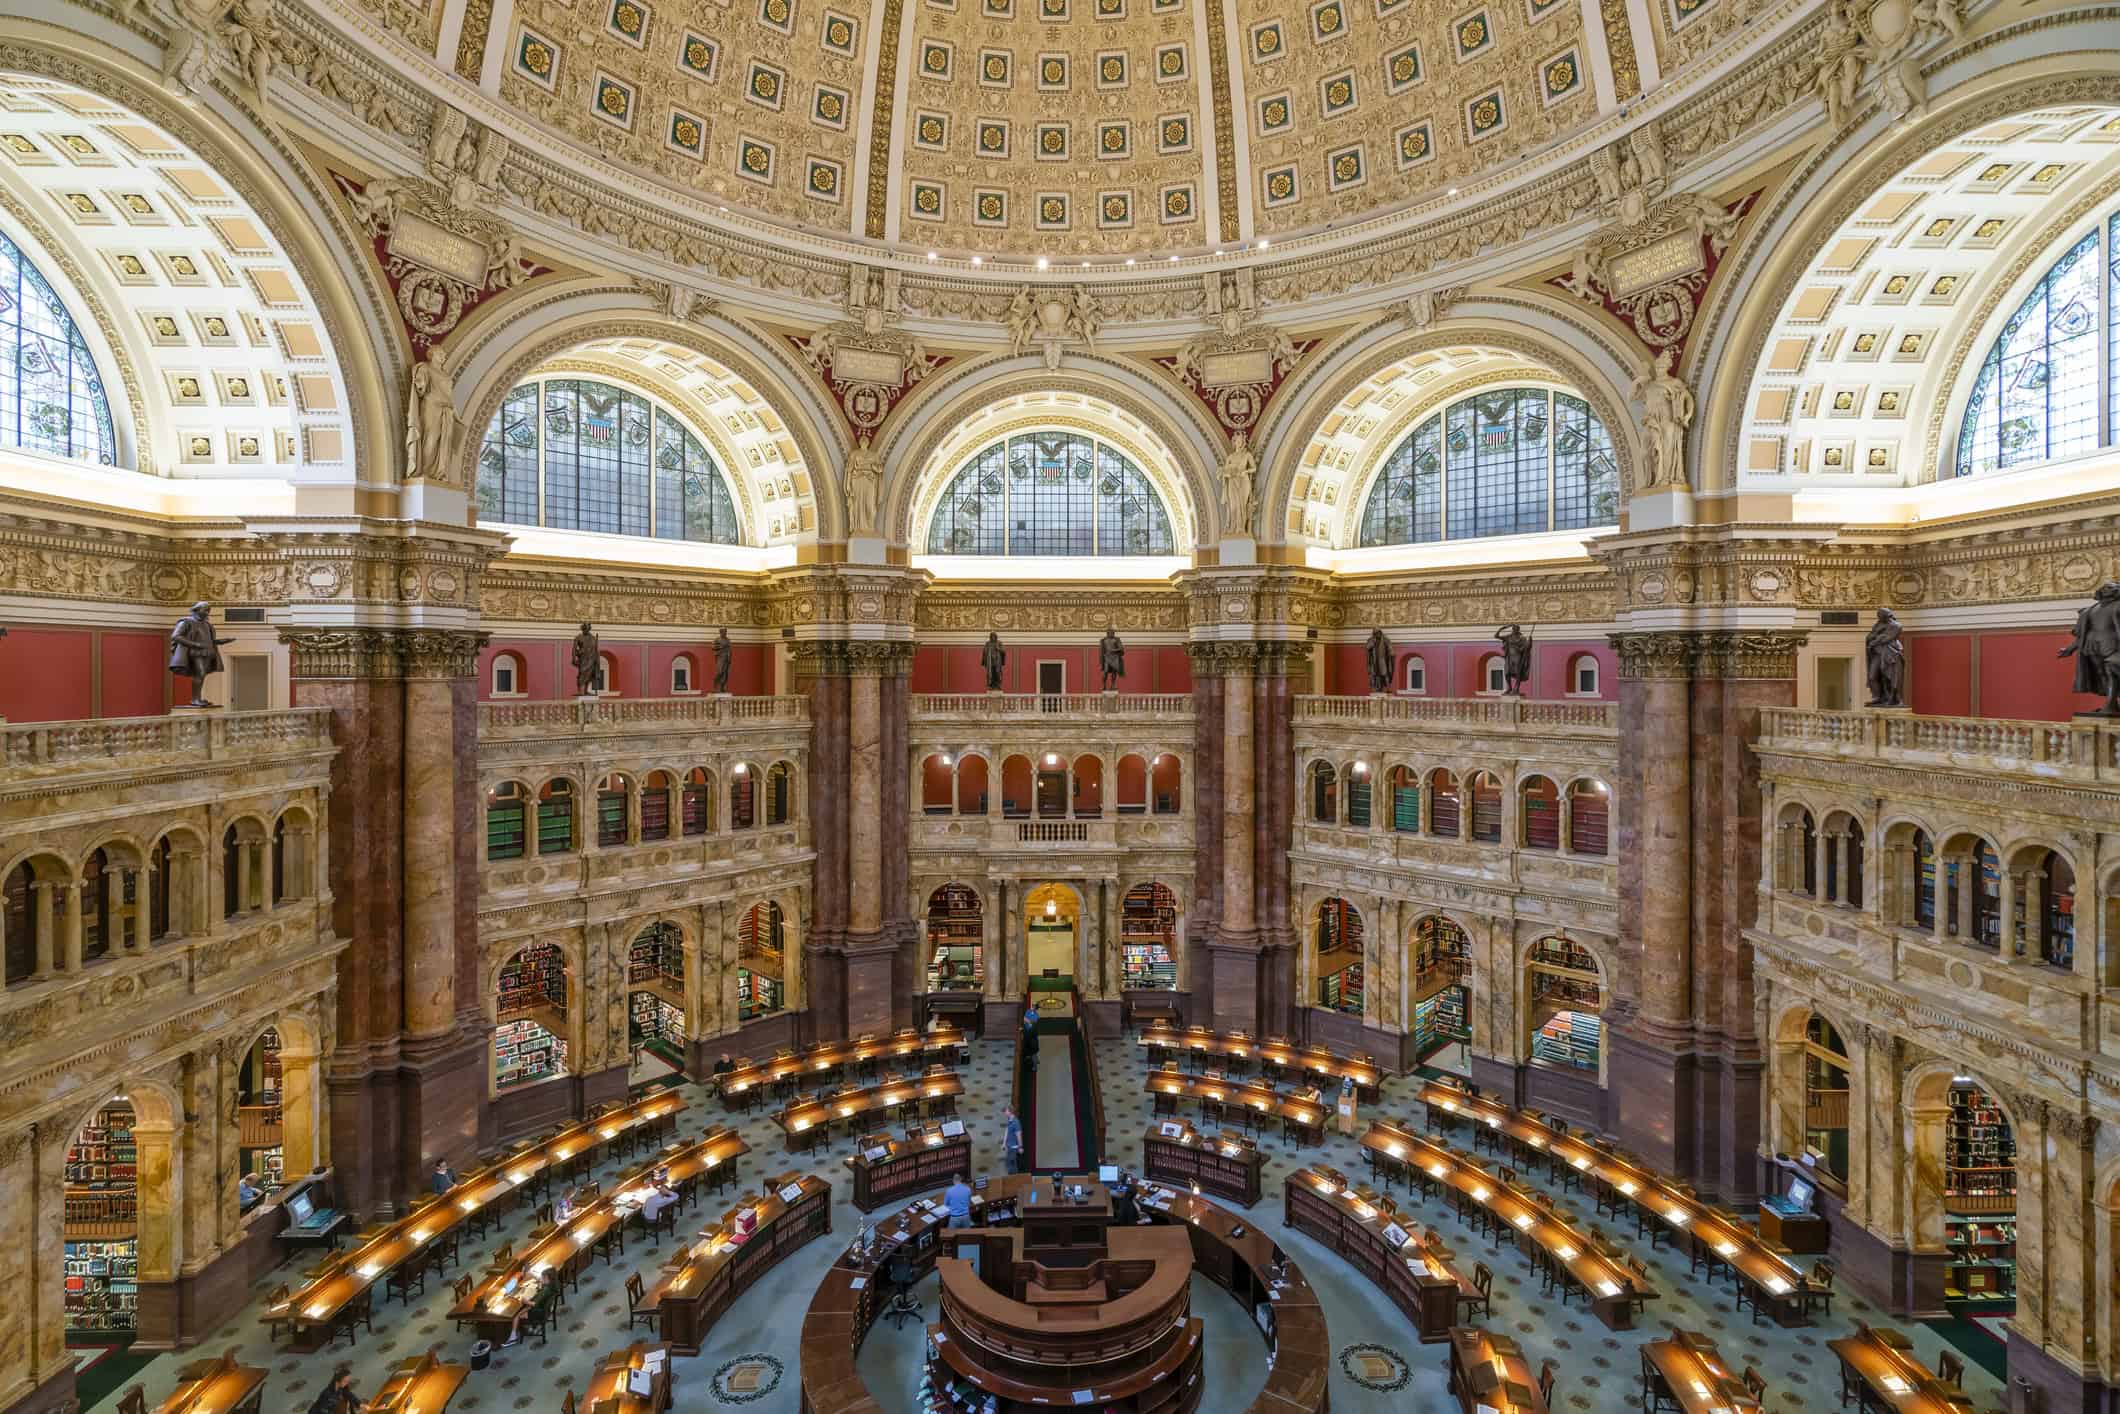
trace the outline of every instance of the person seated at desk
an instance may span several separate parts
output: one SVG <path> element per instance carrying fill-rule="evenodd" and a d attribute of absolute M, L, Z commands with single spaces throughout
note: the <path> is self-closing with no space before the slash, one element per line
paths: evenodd
<path fill-rule="evenodd" d="M 649 1192 L 642 1205 L 641 1215 L 645 1224 L 653 1226 L 662 1211 L 680 1199 L 678 1193 L 670 1187 L 663 1176 L 658 1175 L 653 1181 Z"/>
<path fill-rule="evenodd" d="M 258 1202 L 264 1195 L 259 1183 L 259 1176 L 254 1173 L 246 1173 L 239 1178 L 238 1187 L 239 1211 L 246 1211 Z"/>
<path fill-rule="evenodd" d="M 524 1278 L 511 1294 L 519 1298 L 522 1304 L 512 1320 L 509 1334 L 502 1344 L 504 1348 L 513 1346 L 521 1342 L 523 1328 L 538 1305 L 544 1290 L 542 1281 L 533 1275 Z"/>
<path fill-rule="evenodd" d="M 436 1195 L 446 1194 L 460 1181 L 456 1172 L 449 1164 L 445 1158 L 436 1158 L 430 1180 L 431 1192 Z"/>
<path fill-rule="evenodd" d="M 554 1224 L 564 1224 L 572 1220 L 575 1212 L 574 1198 L 572 1190 L 562 1191 L 554 1206 Z"/>
<path fill-rule="evenodd" d="M 1135 1225 L 1141 1220 L 1129 1177 L 1122 1175 L 1121 1181 L 1110 1189 L 1114 1225 Z"/>
<path fill-rule="evenodd" d="M 359 1414 L 363 1401 L 353 1392 L 351 1366 L 342 1362 L 336 1366 L 330 1382 L 309 1407 L 308 1414 Z"/>
<path fill-rule="evenodd" d="M 945 1190 L 944 1204 L 947 1215 L 946 1227 L 952 1229 L 969 1227 L 972 1192 L 964 1174 L 960 1173 L 954 1177 L 952 1184 Z"/>
<path fill-rule="evenodd" d="M 722 1052 L 714 1065 L 712 1074 L 717 1077 L 732 1073 L 739 1068 L 729 1053 Z"/>

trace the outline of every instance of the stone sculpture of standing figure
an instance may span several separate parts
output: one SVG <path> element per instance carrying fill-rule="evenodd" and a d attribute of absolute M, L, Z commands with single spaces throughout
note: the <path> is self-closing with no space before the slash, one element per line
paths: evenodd
<path fill-rule="evenodd" d="M 1003 673 L 1007 655 L 996 632 L 991 632 L 982 650 L 981 661 L 986 675 L 986 687 L 989 692 L 1002 691 Z"/>
<path fill-rule="evenodd" d="M 1866 675 L 1870 707 L 1903 707 L 1905 654 L 1900 624 L 1891 608 L 1880 608 L 1866 639 Z"/>
<path fill-rule="evenodd" d="M 1102 690 L 1113 691 L 1124 674 L 1124 646 L 1115 629 L 1108 627 L 1100 645 L 1100 669 Z"/>
<path fill-rule="evenodd" d="M 596 696 L 599 689 L 598 679 L 600 670 L 599 642 L 589 623 L 584 622 L 572 645 L 571 664 L 575 672 L 577 696 Z"/>
<path fill-rule="evenodd" d="M 214 636 L 211 625 L 209 604 L 200 602 L 194 604 L 189 615 L 179 620 L 171 631 L 168 669 L 172 674 L 187 676 L 192 682 L 192 697 L 189 705 L 197 709 L 217 706 L 204 698 L 204 679 L 210 674 L 222 671 L 224 666 L 218 647 L 233 640 Z"/>
<path fill-rule="evenodd" d="M 1393 672 L 1392 648 L 1381 628 L 1373 628 L 1366 647 L 1367 672 L 1370 692 L 1374 694 L 1382 694 L 1390 691 Z"/>
<path fill-rule="evenodd" d="M 1696 412 L 1696 401 L 1690 389 L 1674 374 L 1675 354 L 1668 348 L 1658 354 L 1652 372 L 1637 379 L 1632 391 L 1643 407 L 1642 423 L 1648 438 L 1648 472 L 1643 489 L 1661 486 L 1683 486 L 1687 484 L 1684 466 L 1684 439 Z"/>
<path fill-rule="evenodd" d="M 719 630 L 713 648 L 715 668 L 713 691 L 717 694 L 726 694 L 733 660 L 733 646 L 725 626 Z"/>
<path fill-rule="evenodd" d="M 2077 715 L 2111 718 L 2120 716 L 2120 582 L 2107 581 L 2094 592 L 2094 602 L 2079 611 L 2072 632 L 2072 641 L 2056 656 L 2077 658 L 2073 687 L 2075 692 L 2102 694 L 2106 700 L 2101 708 Z"/>
<path fill-rule="evenodd" d="M 1496 632 L 1495 638 L 1503 644 L 1503 664 L 1506 695 L 1520 696 L 1530 673 L 1532 638 L 1522 631 L 1519 625 L 1511 624 Z"/>
<path fill-rule="evenodd" d="M 1231 538 L 1248 535 L 1250 531 L 1257 461 L 1248 444 L 1248 435 L 1241 431 L 1236 434 L 1231 448 L 1220 466 L 1225 517 L 1224 535 Z"/>

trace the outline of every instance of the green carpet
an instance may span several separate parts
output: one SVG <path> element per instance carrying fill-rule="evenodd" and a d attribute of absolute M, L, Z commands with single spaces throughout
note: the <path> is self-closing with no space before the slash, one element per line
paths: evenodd
<path fill-rule="evenodd" d="M 1968 1318 L 1975 1315 L 2006 1316 L 2014 1310 L 2013 1304 L 1947 1302 L 1950 1314 L 1943 1318 L 1923 1321 L 1924 1326 L 1934 1331 L 1965 1357 L 1999 1381 L 2004 1379 L 2006 1368 L 2006 1345 L 1988 1329 Z"/>
<path fill-rule="evenodd" d="M 77 1376 L 76 1389 L 80 1407 L 86 1409 L 115 1394 L 128 1382 L 135 1378 L 156 1356 L 155 1352 L 135 1354 L 128 1348 L 114 1348 Z M 84 1356 L 91 1351 L 83 1351 Z"/>

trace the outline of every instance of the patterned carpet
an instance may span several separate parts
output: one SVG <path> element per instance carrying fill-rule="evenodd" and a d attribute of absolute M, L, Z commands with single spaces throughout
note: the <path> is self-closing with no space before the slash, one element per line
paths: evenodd
<path fill-rule="evenodd" d="M 1561 1361 L 1555 1408 L 1592 1414 L 1639 1409 L 1638 1358 L 1632 1348 L 1672 1327 L 1706 1332 L 1732 1361 L 1755 1363 L 1766 1377 L 1773 1411 L 1837 1408 L 1838 1366 L 1823 1343 L 1861 1321 L 1892 1323 L 1869 1304 L 1844 1294 L 1821 1327 L 1789 1331 L 1752 1324 L 1749 1312 L 1734 1311 L 1727 1283 L 1704 1288 L 1670 1250 L 1635 1250 L 1657 1271 L 1662 1295 L 1635 1332 L 1610 1332 L 1586 1312 L 1543 1298 L 1526 1259 L 1509 1247 L 1493 1253 L 1438 1205 L 1431 1216 L 1466 1265 L 1483 1256 L 1496 1271 L 1494 1324 L 1517 1336 L 1534 1365 L 1549 1355 Z M 809 1298 L 861 1217 L 846 1201 L 845 1140 L 830 1152 L 786 1155 L 772 1119 L 760 1114 L 739 1121 L 754 1150 L 739 1162 L 745 1185 L 794 1170 L 830 1178 L 837 1191 L 833 1234 L 793 1254 L 722 1316 L 698 1358 L 676 1361 L 678 1406 L 687 1409 L 745 1408 L 760 1414 L 793 1414 L 797 1407 L 796 1340 Z M 1355 1140 L 1334 1135 L 1322 1150 L 1268 1141 L 1264 1196 L 1247 1220 L 1278 1239 L 1320 1292 L 1336 1353 L 1330 1380 L 1334 1414 L 1381 1414 L 1454 1407 L 1444 1390 L 1444 1347 L 1418 1345 L 1409 1324 L 1339 1257 L 1281 1225 L 1283 1182 L 1292 1169 L 1319 1158 L 1355 1176 L 1366 1172 Z M 453 1414 L 557 1408 L 565 1388 L 580 1393 L 603 1354 L 626 1343 L 624 1276 L 657 1266 L 657 1254 L 631 1244 L 618 1265 L 593 1267 L 543 1347 L 531 1342 L 497 1354 L 491 1369 L 475 1373 L 451 1406 Z M 377 1298 L 375 1330 L 353 1348 L 303 1355 L 270 1348 L 254 1302 L 204 1344 L 272 1370 L 263 1406 L 270 1411 L 305 1408 L 340 1359 L 354 1365 L 356 1392 L 370 1396 L 394 1362 L 438 1344 L 446 1358 L 459 1358 L 468 1343 L 446 1320 L 447 1283 L 430 1280 L 427 1294 L 404 1307 Z M 1130 1037 L 1096 1046 L 1112 1161 L 1136 1165 L 1152 1107 L 1143 1089 L 1147 1069 Z M 1000 1107 L 1007 1102 L 1013 1037 L 975 1044 L 962 1105 L 980 1172 L 1000 1173 Z M 860 1362 L 887 1411 L 909 1414 L 913 1390 L 883 1387 L 914 1362 L 899 1344 L 919 1337 L 879 1326 Z M 1264 1362 L 1230 1360 L 1210 1384 L 1206 1409 L 1242 1408 L 1257 1390 Z M 1243 1334 L 1245 1315 L 1218 1292 L 1196 1298 L 1196 1312 L 1214 1331 Z M 196 1352 L 154 1358 L 139 1378 L 153 1407 L 172 1390 L 176 1369 Z M 680 1132 L 695 1134 L 724 1117 L 711 1095 L 691 1087 Z M 1982 1406 L 2002 1403 L 2000 1385 L 1975 1363 L 1968 1373 L 1969 1391 Z M 1409 1081 L 1387 1082 L 1381 1112 L 1403 1118 L 1413 1115 Z M 1899 1322 L 1932 1366 L 1944 1338 L 1920 1323 Z M 476 1259 L 503 1240 L 522 1241 L 532 1221 L 526 1212 L 488 1236 Z M 696 1229 L 722 1202 L 711 1197 L 680 1222 Z M 86 1409 L 113 1409 L 119 1389 L 110 1389 Z M 258 1286 L 256 1298 L 293 1273 L 291 1266 Z"/>

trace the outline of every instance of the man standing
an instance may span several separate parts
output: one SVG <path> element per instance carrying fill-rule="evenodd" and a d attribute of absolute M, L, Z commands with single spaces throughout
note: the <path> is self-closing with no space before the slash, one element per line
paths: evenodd
<path fill-rule="evenodd" d="M 1022 1171 L 1023 1137 L 1021 1121 L 1012 1107 L 1004 1107 L 1005 1124 L 1003 1140 L 1005 1171 L 1010 1174 L 1017 1174 Z"/>
<path fill-rule="evenodd" d="M 969 1228 L 972 1191 L 963 1174 L 958 1174 L 944 1193 L 944 1204 L 947 1215 L 946 1229 Z"/>

